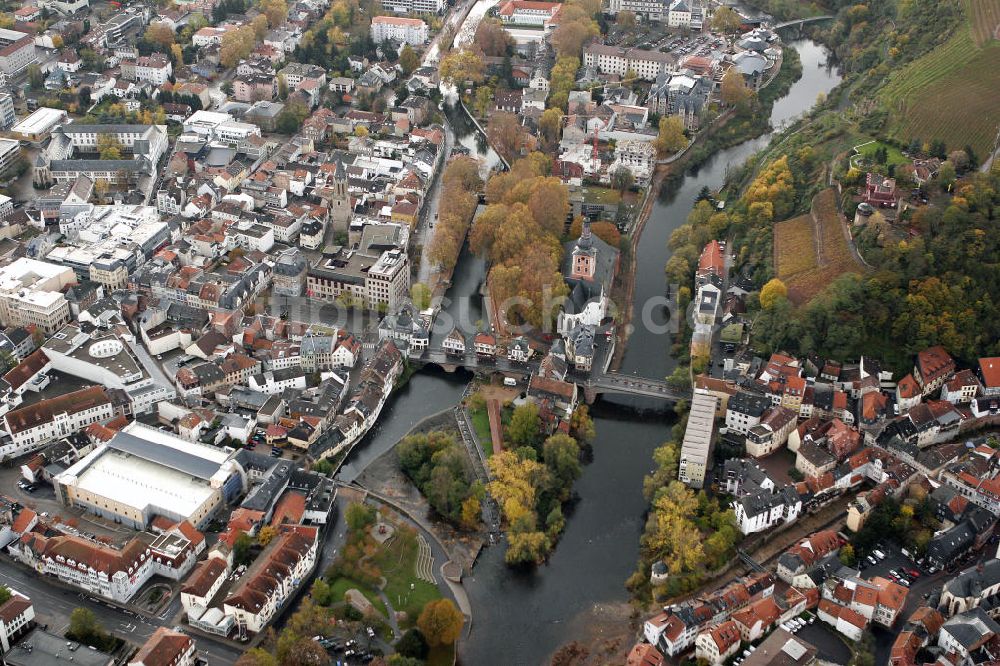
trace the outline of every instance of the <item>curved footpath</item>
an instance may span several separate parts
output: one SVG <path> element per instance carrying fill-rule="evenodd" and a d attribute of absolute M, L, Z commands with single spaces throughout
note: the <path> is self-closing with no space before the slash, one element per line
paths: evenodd
<path fill-rule="evenodd" d="M 338 481 L 338 485 L 360 491 L 391 507 L 420 529 L 425 535 L 430 537 L 447 557 L 450 562 L 450 554 L 448 548 L 437 536 L 424 519 L 415 516 L 406 509 L 389 498 L 365 487 L 356 481 L 350 484 Z M 451 592 L 455 602 L 461 611 L 468 619 L 468 624 L 471 625 L 472 619 L 472 609 L 466 592 L 462 583 L 453 581 L 443 573 L 443 569 L 447 562 L 442 563 L 442 577 Z"/>

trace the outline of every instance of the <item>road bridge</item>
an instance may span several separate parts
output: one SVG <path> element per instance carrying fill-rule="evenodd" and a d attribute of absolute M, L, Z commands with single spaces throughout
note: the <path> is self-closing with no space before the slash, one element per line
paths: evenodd
<path fill-rule="evenodd" d="M 662 399 L 674 402 L 691 398 L 691 389 L 678 389 L 665 381 L 614 372 L 604 372 L 596 363 L 591 373 L 571 372 L 566 379 L 577 384 L 583 389 L 588 402 L 592 402 L 599 394 L 612 393 Z M 441 349 L 429 349 L 418 355 L 411 354 L 409 358 L 411 363 L 420 365 L 435 364 L 450 372 L 462 369 L 475 373 L 489 374 L 498 373 L 525 380 L 538 370 L 539 363 L 535 361 L 524 362 L 512 361 L 504 357 L 489 357 L 472 353 L 460 354 L 450 354 Z"/>
<path fill-rule="evenodd" d="M 804 25 L 809 23 L 835 19 L 834 15 L 824 15 L 820 16 L 810 17 L 787 21 L 772 26 L 772 30 L 779 30 L 785 28 Z"/>

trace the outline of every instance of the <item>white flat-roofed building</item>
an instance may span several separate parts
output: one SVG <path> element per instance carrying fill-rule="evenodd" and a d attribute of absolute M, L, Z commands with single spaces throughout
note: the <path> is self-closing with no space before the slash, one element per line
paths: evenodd
<path fill-rule="evenodd" d="M 559 2 L 549 2 L 533 0 L 507 0 L 499 6 L 498 15 L 502 23 L 509 25 L 537 27 L 548 29 L 554 25 L 563 5 Z"/>
<path fill-rule="evenodd" d="M 382 0 L 382 8 L 385 10 L 403 14 L 410 13 L 430 13 L 439 14 L 443 12 L 446 5 L 445 0 Z"/>
<path fill-rule="evenodd" d="M 77 280 L 72 269 L 50 263 L 23 257 L 0 269 L 0 323 L 4 326 L 26 326 L 32 324 L 39 326 L 46 334 L 50 334 L 70 320 L 69 305 L 61 290 Z"/>
<path fill-rule="evenodd" d="M 678 477 L 680 481 L 698 490 L 703 487 L 709 460 L 712 454 L 712 442 L 714 430 L 714 420 L 719 398 L 703 389 L 696 389 L 693 395 L 687 425 L 680 452 Z"/>
<path fill-rule="evenodd" d="M 230 455 L 220 449 L 190 442 L 172 434 L 133 421 L 108 442 L 53 479 L 59 499 L 68 506 L 78 506 L 95 514 L 143 530 L 155 516 L 161 515 L 178 522 L 186 520 L 197 527 L 206 523 L 222 505 L 242 492 L 242 480 L 237 465 L 229 460 Z"/>
<path fill-rule="evenodd" d="M 0 176 L 6 174 L 10 169 L 14 167 L 17 162 L 21 157 L 20 145 L 18 141 L 12 139 L 0 138 Z"/>
<path fill-rule="evenodd" d="M 256 125 L 245 123 L 237 122 L 227 113 L 199 110 L 190 116 L 184 121 L 183 128 L 184 133 L 192 133 L 204 138 L 213 139 L 228 143 L 237 143 L 246 139 L 251 136 L 261 136 L 261 129 Z"/>
<path fill-rule="evenodd" d="M 636 49 L 627 49 L 601 44 L 590 44 L 584 50 L 584 65 L 597 68 L 601 73 L 623 76 L 630 71 L 642 80 L 655 81 L 659 74 L 668 71 L 676 65 L 677 61 L 676 57 L 670 54 L 657 51 L 651 51 Z"/>
<path fill-rule="evenodd" d="M 413 45 L 422 45 L 428 38 L 428 26 L 424 21 L 419 19 L 390 16 L 377 16 L 372 19 L 371 28 L 371 37 L 378 45 L 385 40 L 389 39 Z"/>
<path fill-rule="evenodd" d="M 27 141 L 42 141 L 50 135 L 53 129 L 67 121 L 68 116 L 65 111 L 46 107 L 40 107 L 23 120 L 15 124 L 11 129 L 12 133 Z"/>
<path fill-rule="evenodd" d="M 18 74 L 36 61 L 35 45 L 33 36 L 16 30 L 0 29 L 0 70 L 9 77 Z"/>
<path fill-rule="evenodd" d="M 616 15 L 621 12 L 625 11 L 629 11 L 639 16 L 645 17 L 649 21 L 661 21 L 665 17 L 667 5 L 661 0 L 611 0 L 609 5 L 610 13 Z"/>

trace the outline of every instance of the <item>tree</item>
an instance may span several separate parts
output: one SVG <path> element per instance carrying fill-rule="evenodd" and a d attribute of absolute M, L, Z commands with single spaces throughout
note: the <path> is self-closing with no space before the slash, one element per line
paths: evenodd
<path fill-rule="evenodd" d="M 441 80 L 452 85 L 456 85 L 465 81 L 470 81 L 474 84 L 478 84 L 483 80 L 484 70 L 484 64 L 481 57 L 473 51 L 466 49 L 452 51 L 441 60 L 439 71 Z"/>
<path fill-rule="evenodd" d="M 12 594 L 9 588 L 3 585 L 0 585 L 0 605 L 2 605 L 8 601 L 12 596 Z"/>
<path fill-rule="evenodd" d="M 623 194 L 625 191 L 633 186 L 635 180 L 630 168 L 621 165 L 611 176 L 612 186 Z"/>
<path fill-rule="evenodd" d="M 630 29 L 636 27 L 636 17 L 634 12 L 628 11 L 622 11 L 617 14 L 616 23 L 620 29 Z"/>
<path fill-rule="evenodd" d="M 183 48 L 178 44 L 172 44 L 170 50 L 171 56 L 174 63 L 175 68 L 183 66 L 184 64 Z"/>
<path fill-rule="evenodd" d="M 516 407 L 513 412 L 510 423 L 507 428 L 508 439 L 516 446 L 533 446 L 537 444 L 540 433 L 541 423 L 538 406 L 532 402 L 527 402 Z"/>
<path fill-rule="evenodd" d="M 510 565 L 523 564 L 539 564 L 543 562 L 551 549 L 551 541 L 546 533 L 538 531 L 511 532 L 508 539 L 508 548 L 505 554 L 505 561 Z"/>
<path fill-rule="evenodd" d="M 235 564 L 249 564 L 252 560 L 251 550 L 253 543 L 250 537 L 245 532 L 241 532 L 235 541 L 233 547 L 233 558 Z"/>
<path fill-rule="evenodd" d="M 461 521 L 462 525 L 470 529 L 474 528 L 480 522 L 481 516 L 481 503 L 478 497 L 471 495 L 463 501 L 461 508 Z"/>
<path fill-rule="evenodd" d="M 97 146 L 99 154 L 101 160 L 118 160 L 122 159 L 122 144 L 112 135 L 100 135 L 97 142 Z"/>
<path fill-rule="evenodd" d="M 956 180 L 956 168 L 951 162 L 946 160 L 940 165 L 937 177 L 937 181 L 943 189 L 950 191 Z"/>
<path fill-rule="evenodd" d="M 487 134 L 493 146 L 508 162 L 512 162 L 520 150 L 525 135 L 525 131 L 516 115 L 505 112 L 499 112 L 491 116 L 487 125 Z"/>
<path fill-rule="evenodd" d="M 499 57 L 507 55 L 514 44 L 514 40 L 506 30 L 498 19 L 489 17 L 481 20 L 475 32 L 474 45 L 487 56 Z"/>
<path fill-rule="evenodd" d="M 266 547 L 277 535 L 277 529 L 270 525 L 266 525 L 260 528 L 257 538 L 259 545 Z"/>
<path fill-rule="evenodd" d="M 409 75 L 420 66 L 420 58 L 414 49 L 409 44 L 405 44 L 399 56 L 399 64 L 405 75 Z"/>
<path fill-rule="evenodd" d="M 262 0 L 260 4 L 260 9 L 267 18 L 269 24 L 272 28 L 280 25 L 286 21 L 288 16 L 288 6 L 285 0 Z"/>
<path fill-rule="evenodd" d="M 461 634 L 464 618 L 450 599 L 439 599 L 428 602 L 418 617 L 417 626 L 429 646 L 449 645 L 454 644 Z"/>
<path fill-rule="evenodd" d="M 285 650 L 285 654 L 281 660 L 281 666 L 325 666 L 330 663 L 330 658 L 326 650 L 315 641 L 310 638 L 303 637 L 297 639 Z"/>
<path fill-rule="evenodd" d="M 35 90 L 39 90 L 43 87 L 44 77 L 39 66 L 35 63 L 31 63 L 27 68 L 29 83 L 30 87 Z"/>
<path fill-rule="evenodd" d="M 562 122 L 563 114 L 559 108 L 549 108 L 544 111 L 539 118 L 538 125 L 539 131 L 543 139 L 545 145 L 550 147 L 556 144 L 559 140 L 562 127 Z"/>
<path fill-rule="evenodd" d="M 542 456 L 546 466 L 550 470 L 557 493 L 567 500 L 572 485 L 581 474 L 580 453 L 580 446 L 573 437 L 561 433 L 557 433 L 547 438 L 544 443 Z"/>
<path fill-rule="evenodd" d="M 144 40 L 159 47 L 163 51 L 167 51 L 174 44 L 176 35 L 167 23 L 155 22 L 149 25 L 144 35 Z"/>
<path fill-rule="evenodd" d="M 246 25 L 234 30 L 229 30 L 223 35 L 220 50 L 220 64 L 226 68 L 232 68 L 242 59 L 247 57 L 253 49 L 256 41 L 256 36 L 253 26 Z"/>
<path fill-rule="evenodd" d="M 252 648 L 244 652 L 235 663 L 235 666 L 279 666 L 276 657 L 260 647 Z"/>
<path fill-rule="evenodd" d="M 656 141 L 656 147 L 659 154 L 676 153 L 687 145 L 687 139 L 684 135 L 684 124 L 680 117 L 671 115 L 661 117 L 659 124 L 659 132 Z"/>
<path fill-rule="evenodd" d="M 772 278 L 761 290 L 759 300 L 762 308 L 767 309 L 772 309 L 779 300 L 787 299 L 788 290 L 786 285 L 778 278 Z"/>
<path fill-rule="evenodd" d="M 345 519 L 350 530 L 355 531 L 360 531 L 375 523 L 376 517 L 376 512 L 374 508 L 367 505 L 355 502 L 348 507 L 345 513 Z"/>
<path fill-rule="evenodd" d="M 395 645 L 396 652 L 404 656 L 422 660 L 426 658 L 428 653 L 428 647 L 427 642 L 420 630 L 413 628 L 406 631 L 400 639 Z"/>
<path fill-rule="evenodd" d="M 493 90 L 488 86 L 482 86 L 476 89 L 473 105 L 473 109 L 476 115 L 482 118 L 485 118 L 493 106 L 494 96 Z"/>
<path fill-rule="evenodd" d="M 736 67 L 731 67 L 723 77 L 720 87 L 720 97 L 722 102 L 728 106 L 736 106 L 745 102 L 752 95 L 752 91 L 747 86 L 743 76 Z"/>
<path fill-rule="evenodd" d="M 727 7 L 722 7 L 716 10 L 711 20 L 711 26 L 713 31 L 725 34 L 736 34 L 740 30 L 743 20 L 740 16 L 734 9 Z"/>
<path fill-rule="evenodd" d="M 291 135 L 297 132 L 305 120 L 310 114 L 309 108 L 303 103 L 297 100 L 286 103 L 285 107 L 278 116 L 276 124 L 276 130 L 281 133 Z"/>
<path fill-rule="evenodd" d="M 846 566 L 853 567 L 856 561 L 855 552 L 853 546 L 848 543 L 841 548 L 839 555 L 840 562 Z"/>
<path fill-rule="evenodd" d="M 423 310 L 430 307 L 432 294 L 429 288 L 425 283 L 418 282 L 411 285 L 410 295 L 415 307 L 419 310 Z"/>

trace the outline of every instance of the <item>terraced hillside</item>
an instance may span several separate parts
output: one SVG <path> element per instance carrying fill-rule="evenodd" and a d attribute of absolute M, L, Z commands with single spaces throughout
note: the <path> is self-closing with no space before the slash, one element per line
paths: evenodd
<path fill-rule="evenodd" d="M 947 43 L 911 63 L 896 74 L 882 92 L 882 98 L 892 111 L 890 133 L 904 144 L 915 138 L 925 142 L 942 139 L 951 151 L 971 145 L 979 155 L 986 155 L 992 148 L 1000 123 L 1000 0 L 966 0 L 966 25 L 958 30 Z"/>

